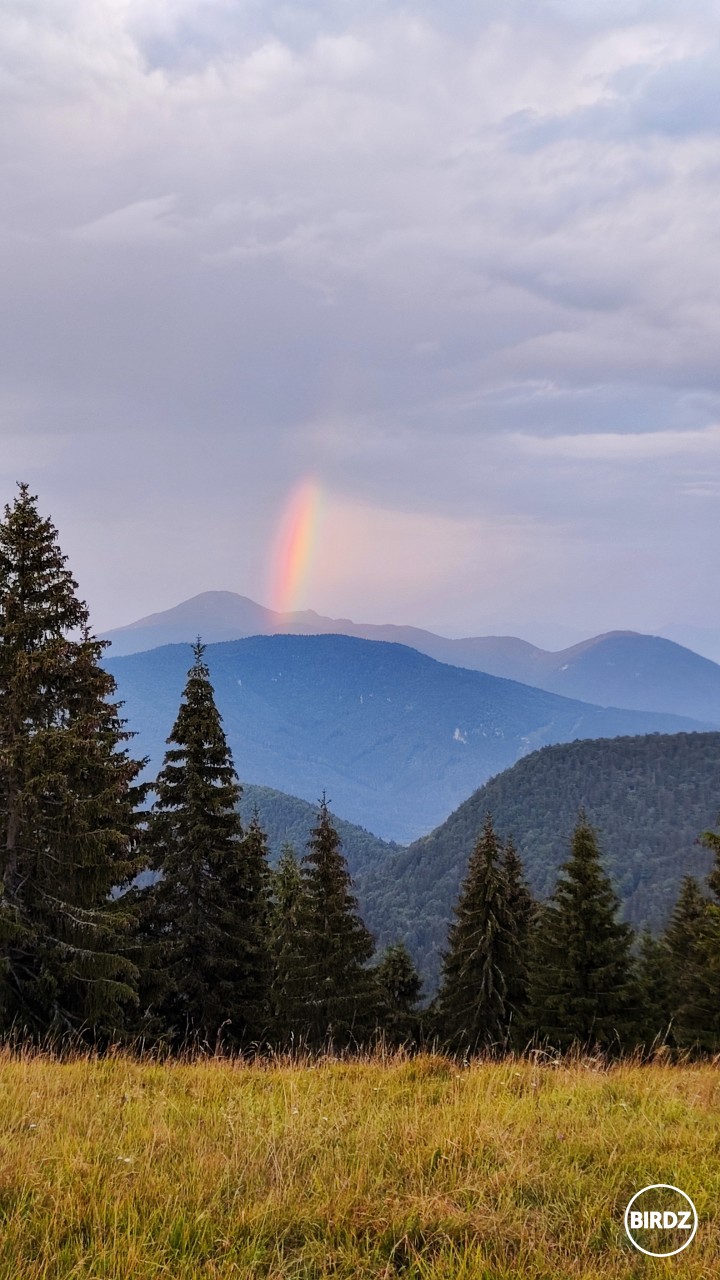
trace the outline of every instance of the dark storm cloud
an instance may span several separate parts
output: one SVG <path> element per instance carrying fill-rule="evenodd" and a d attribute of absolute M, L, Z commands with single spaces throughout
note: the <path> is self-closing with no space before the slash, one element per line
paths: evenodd
<path fill-rule="evenodd" d="M 702 622 L 708 597 L 702 582 L 717 566 L 710 531 L 717 499 L 720 302 L 720 179 L 717 160 L 718 7 L 708 3 L 494 2 L 472 10 L 466 4 L 240 3 L 236 0 L 9 1 L 4 13 L 0 142 L 8 195 L 0 220 L 0 277 L 3 283 L 0 355 L 0 473 L 6 493 L 17 475 L 28 475 L 67 532 L 65 541 L 102 623 L 115 622 L 211 585 L 264 594 L 272 535 L 288 491 L 301 474 L 317 473 L 348 530 L 373 522 L 436 562 L 436 575 L 403 606 L 409 620 L 441 622 L 443 611 L 458 628 L 474 626 L 473 598 L 491 584 L 499 616 L 523 624 L 534 579 L 548 615 L 581 609 L 580 626 L 658 625 L 667 613 L 667 574 L 674 574 L 679 609 Z M 628 546 L 652 568 L 641 587 L 584 597 L 587 566 L 608 585 Z M 307 604 L 361 614 L 366 600 L 337 594 L 330 571 Z M 375 614 L 397 613 L 397 581 L 376 575 Z M 500 533 L 504 577 L 479 552 L 490 520 Z M 700 545 L 704 562 L 695 595 L 689 583 Z M 451 593 L 465 601 L 452 618 Z"/>

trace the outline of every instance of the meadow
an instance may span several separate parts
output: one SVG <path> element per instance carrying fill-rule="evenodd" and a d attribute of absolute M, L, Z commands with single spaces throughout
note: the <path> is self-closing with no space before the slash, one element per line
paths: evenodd
<path fill-rule="evenodd" d="M 529 1280 L 657 1277 L 709 1278 L 720 1274 L 720 1072 L 715 1065 L 623 1064 L 608 1068 L 591 1059 L 557 1063 L 515 1061 L 460 1064 L 431 1055 L 410 1059 L 254 1064 L 212 1058 L 190 1062 L 143 1062 L 124 1056 L 57 1061 L 41 1054 L 0 1055 L 0 1277 L 4 1280 L 139 1280 L 242 1277 L 295 1280 L 400 1276 L 410 1280 Z M 632 1193 L 658 1180 L 675 1184 L 693 1196 L 701 1222 L 696 1238 L 681 1256 L 659 1262 L 636 1252 L 623 1234 L 623 1212 Z"/>

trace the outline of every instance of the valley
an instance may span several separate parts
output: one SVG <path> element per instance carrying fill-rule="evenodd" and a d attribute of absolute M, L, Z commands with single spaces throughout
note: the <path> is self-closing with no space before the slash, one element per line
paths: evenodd
<path fill-rule="evenodd" d="M 594 706 L 494 676 L 438 662 L 406 646 L 342 636 L 275 636 L 208 644 L 206 654 L 226 732 L 240 778 L 315 802 L 324 790 L 335 812 L 386 839 L 406 844 L 433 829 L 486 780 L 541 746 L 575 739 L 708 729 L 708 723 L 674 715 Z M 136 734 L 134 750 L 150 759 L 149 774 L 160 766 L 191 656 L 190 644 L 177 644 L 123 657 L 110 657 L 105 663 L 116 680 L 125 715 Z"/>

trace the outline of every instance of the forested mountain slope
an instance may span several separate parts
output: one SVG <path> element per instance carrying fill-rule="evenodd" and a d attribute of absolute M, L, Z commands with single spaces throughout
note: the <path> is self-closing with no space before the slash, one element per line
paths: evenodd
<path fill-rule="evenodd" d="M 395 855 L 389 864 L 368 869 L 360 875 L 360 894 L 368 918 L 383 942 L 402 935 L 426 974 L 435 977 L 448 923 L 472 846 L 489 810 L 502 837 L 514 837 L 534 892 L 544 897 L 551 892 L 559 864 L 567 857 L 570 835 L 582 805 L 598 830 L 601 846 L 624 905 L 624 916 L 637 927 L 661 928 L 673 904 L 682 874 L 706 875 L 711 862 L 711 854 L 696 842 L 699 833 L 716 825 L 720 811 L 720 733 L 678 734 L 585 741 L 549 746 L 530 755 L 477 790 L 436 830 Z"/>

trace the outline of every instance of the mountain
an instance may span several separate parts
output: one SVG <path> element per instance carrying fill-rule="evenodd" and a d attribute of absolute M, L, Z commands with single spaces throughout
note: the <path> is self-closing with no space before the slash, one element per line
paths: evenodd
<path fill-rule="evenodd" d="M 199 634 L 207 644 L 257 635 L 286 631 L 285 616 L 276 613 L 239 594 L 225 591 L 210 591 L 202 593 L 167 610 L 150 615 L 126 626 L 104 633 L 100 638 L 112 641 L 112 656 L 121 656 L 171 644 L 193 641 Z M 294 615 L 287 615 L 288 623 Z"/>
<path fill-rule="evenodd" d="M 439 824 L 455 807 L 489 777 L 541 745 L 581 738 L 708 728 L 679 717 L 596 707 L 482 673 L 442 664 L 404 646 L 331 635 L 257 637 L 207 646 L 206 657 L 240 777 L 314 802 L 325 788 L 336 810 L 384 838 L 407 842 Z M 138 732 L 134 750 L 150 757 L 153 770 L 159 766 L 191 659 L 190 645 L 173 645 L 106 661 L 116 680 L 130 728 Z"/>
<path fill-rule="evenodd" d="M 675 641 L 716 662 L 720 662 L 720 627 L 700 627 L 685 623 L 670 623 L 660 628 L 661 634 L 671 640 Z"/>
<path fill-rule="evenodd" d="M 708 720 L 720 726 L 720 666 L 713 662 L 667 639 L 630 632 L 612 632 L 588 640 L 556 653 L 513 644 L 492 646 L 483 640 L 479 642 L 478 655 L 484 650 L 483 660 L 488 671 L 519 679 L 550 691 L 592 702 L 648 710 L 661 709 Z"/>
<path fill-rule="evenodd" d="M 191 641 L 199 634 L 209 643 L 251 636 L 289 633 L 304 635 L 337 634 L 404 644 L 444 663 L 484 672 L 593 704 L 684 715 L 720 726 L 720 665 L 668 639 L 631 632 L 610 632 L 553 653 L 512 636 L 491 636 L 450 639 L 419 628 L 393 625 L 357 624 L 348 619 L 331 619 L 310 611 L 280 615 L 234 592 L 205 592 L 175 607 L 103 635 L 112 642 L 112 656 L 126 655 L 168 644 Z"/>
<path fill-rule="evenodd" d="M 551 893 L 559 866 L 568 855 L 570 838 L 581 805 L 598 829 L 601 847 L 623 904 L 624 917 L 637 927 L 662 928 L 672 907 L 683 874 L 705 877 L 713 858 L 697 841 L 700 832 L 717 827 L 720 808 L 720 733 L 680 734 L 576 742 L 546 747 L 526 757 L 476 791 L 436 830 L 395 855 L 387 864 L 360 869 L 358 889 L 367 916 L 382 943 L 403 936 L 431 986 L 437 977 L 447 927 L 471 850 L 487 811 L 491 812 L 500 835 L 514 837 L 535 894 L 546 896 Z"/>

